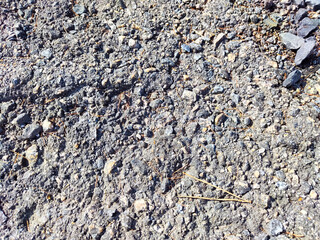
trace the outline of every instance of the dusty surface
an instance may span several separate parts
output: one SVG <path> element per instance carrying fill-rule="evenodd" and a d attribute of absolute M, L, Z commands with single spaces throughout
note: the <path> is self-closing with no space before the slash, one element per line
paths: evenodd
<path fill-rule="evenodd" d="M 106 1 L 30 0 L 26 1 L 6 0 L 0 3 L 0 105 L 0 231 L 2 239 L 235 239 L 320 239 L 319 188 L 320 131 L 319 126 L 320 103 L 319 60 L 316 46 L 300 66 L 294 66 L 296 50 L 287 49 L 279 39 L 280 32 L 296 33 L 300 25 L 295 20 L 297 11 L 302 8 L 301 1 L 239 1 L 235 4 L 227 0 L 169 1 Z M 252 203 L 201 200 L 179 197 L 184 196 L 198 196 L 223 199 L 235 197 L 188 176 L 183 173 L 207 181 Z M 306 16 L 319 21 L 319 11 L 306 4 Z M 283 85 L 284 80 L 295 68 L 301 72 L 301 76 Z M 307 35 L 317 42 L 319 38 L 319 26 Z M 273 12 L 281 16 L 274 21 Z"/>

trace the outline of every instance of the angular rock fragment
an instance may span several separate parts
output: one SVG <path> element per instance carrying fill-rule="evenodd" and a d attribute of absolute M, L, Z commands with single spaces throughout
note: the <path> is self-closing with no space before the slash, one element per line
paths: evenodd
<path fill-rule="evenodd" d="M 298 82 L 299 82 L 299 81 L 301 77 L 301 72 L 298 70 L 293 70 L 295 71 L 291 72 L 283 83 L 283 87 L 286 87 L 287 88 L 292 86 Z"/>
<path fill-rule="evenodd" d="M 280 39 L 282 43 L 287 47 L 285 48 L 292 49 L 299 49 L 304 42 L 304 39 L 301 37 L 295 35 L 291 33 L 281 33 L 280 35 Z"/>
<path fill-rule="evenodd" d="M 305 37 L 309 35 L 309 33 L 316 29 L 318 26 L 318 21 L 315 19 L 311 19 L 307 17 L 305 17 L 300 23 L 300 25 L 297 30 L 297 32 L 298 36 Z"/>
<path fill-rule="evenodd" d="M 25 128 L 23 133 L 21 137 L 23 139 L 33 139 L 37 137 L 37 135 L 41 133 L 42 129 L 42 127 L 40 125 L 36 124 L 33 124 L 29 125 Z"/>
<path fill-rule="evenodd" d="M 316 40 L 312 37 L 310 38 L 309 38 L 303 43 L 298 51 L 297 51 L 295 59 L 295 63 L 296 65 L 300 65 L 307 57 L 309 57 L 316 45 Z"/>
<path fill-rule="evenodd" d="M 280 234 L 285 230 L 282 224 L 279 220 L 275 219 L 272 219 L 269 224 L 269 232 L 271 236 L 276 236 Z"/>
<path fill-rule="evenodd" d="M 297 12 L 295 16 L 295 22 L 297 23 L 302 19 L 308 15 L 308 10 L 304 8 L 300 8 Z"/>

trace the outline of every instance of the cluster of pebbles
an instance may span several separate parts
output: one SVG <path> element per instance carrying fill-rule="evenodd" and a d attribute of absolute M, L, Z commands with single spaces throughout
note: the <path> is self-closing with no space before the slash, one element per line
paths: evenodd
<path fill-rule="evenodd" d="M 148 1 L 132 0 L 5 0 L 0 2 L 0 233 L 2 239 L 202 239 L 256 240 L 320 239 L 320 199 L 320 73 L 319 42 L 320 8 L 318 0 L 238 0 L 152 0 Z M 248 201 L 223 201 L 236 198 L 230 192 Z M 209 201 L 198 197 L 220 199 L 215 201 Z"/>

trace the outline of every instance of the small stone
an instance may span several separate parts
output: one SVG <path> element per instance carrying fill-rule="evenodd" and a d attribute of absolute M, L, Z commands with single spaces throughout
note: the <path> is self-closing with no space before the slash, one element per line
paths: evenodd
<path fill-rule="evenodd" d="M 38 149 L 37 145 L 34 144 L 28 148 L 25 153 L 26 158 L 29 162 L 29 164 L 33 163 L 34 165 L 38 159 Z"/>
<path fill-rule="evenodd" d="M 104 169 L 104 173 L 105 175 L 109 175 L 111 173 L 115 166 L 116 161 L 114 160 L 110 160 L 106 162 Z"/>
<path fill-rule="evenodd" d="M 42 126 L 44 132 L 49 132 L 53 130 L 54 128 L 54 126 L 52 122 L 47 119 L 43 121 Z"/>
<path fill-rule="evenodd" d="M 264 0 L 264 8 L 267 10 L 273 10 L 275 7 L 276 6 L 273 0 Z"/>
<path fill-rule="evenodd" d="M 215 87 L 214 85 L 213 94 L 220 94 L 224 92 L 224 88 L 222 86 L 216 85 Z"/>
<path fill-rule="evenodd" d="M 191 51 L 191 47 L 189 45 L 183 44 L 182 43 L 181 48 L 184 52 L 186 52 L 190 53 Z"/>
<path fill-rule="evenodd" d="M 13 124 L 18 125 L 18 126 L 25 125 L 31 122 L 31 118 L 30 118 L 29 114 L 25 113 L 21 113 L 23 114 L 19 114 L 13 121 Z"/>
<path fill-rule="evenodd" d="M 283 83 L 283 87 L 286 87 L 287 88 L 292 86 L 299 82 L 301 78 L 301 72 L 299 70 L 295 70 L 289 74 Z"/>
<path fill-rule="evenodd" d="M 283 190 L 284 191 L 288 189 L 288 184 L 285 182 L 277 181 L 279 182 L 275 182 L 277 183 L 275 184 L 278 189 L 282 191 Z"/>
<path fill-rule="evenodd" d="M 295 16 L 295 22 L 297 23 L 302 19 L 308 15 L 308 10 L 304 8 L 300 8 L 297 12 Z"/>
<path fill-rule="evenodd" d="M 260 203 L 262 207 L 266 209 L 270 207 L 271 202 L 271 198 L 270 196 L 265 194 L 261 194 L 260 199 Z"/>
<path fill-rule="evenodd" d="M 281 42 L 287 47 L 285 48 L 292 49 L 299 49 L 304 42 L 304 39 L 301 37 L 295 35 L 291 33 L 282 33 L 280 35 L 279 34 Z"/>
<path fill-rule="evenodd" d="M 86 12 L 86 8 L 82 5 L 76 4 L 73 6 L 73 11 L 78 15 L 80 15 Z"/>
<path fill-rule="evenodd" d="M 244 125 L 248 127 L 252 126 L 253 122 L 252 122 L 251 118 L 248 117 L 244 119 Z"/>
<path fill-rule="evenodd" d="M 42 54 L 40 55 L 46 58 L 47 59 L 51 59 L 53 55 L 52 51 L 50 50 L 52 49 L 45 49 L 47 50 L 43 50 L 40 54 Z"/>
<path fill-rule="evenodd" d="M 6 114 L 12 111 L 16 108 L 16 103 L 15 105 L 14 101 L 11 101 L 7 102 L 1 103 L 1 112 L 2 114 Z"/>
<path fill-rule="evenodd" d="M 143 211 L 146 210 L 148 205 L 145 199 L 138 199 L 140 200 L 136 200 L 133 205 L 134 205 L 135 212 L 138 213 Z"/>
<path fill-rule="evenodd" d="M 272 236 L 276 236 L 284 232 L 285 229 L 284 228 L 282 224 L 279 220 L 275 219 L 272 219 L 269 224 L 269 234 Z"/>
<path fill-rule="evenodd" d="M 7 121 L 6 117 L 2 114 L 0 114 L 0 127 L 3 127 Z"/>
<path fill-rule="evenodd" d="M 139 44 L 136 40 L 132 39 L 129 39 L 128 44 L 130 48 L 139 48 L 140 45 Z"/>
<path fill-rule="evenodd" d="M 23 133 L 21 137 L 23 139 L 34 139 L 41 133 L 42 129 L 42 127 L 40 125 L 36 124 L 33 124 L 29 125 L 25 128 Z"/>
<path fill-rule="evenodd" d="M 243 195 L 250 191 L 251 189 L 251 188 L 247 182 L 238 182 L 236 186 L 236 191 L 237 189 L 238 194 Z"/>
<path fill-rule="evenodd" d="M 219 126 L 227 120 L 227 116 L 223 113 L 219 114 L 215 119 L 215 125 Z"/>
<path fill-rule="evenodd" d="M 196 93 L 192 92 L 194 91 L 186 90 L 186 88 L 183 92 L 182 97 L 182 99 L 188 100 L 194 102 L 197 100 L 197 96 Z"/>
<path fill-rule="evenodd" d="M 7 217 L 1 209 L 0 212 L 0 227 L 7 219 Z"/>
<path fill-rule="evenodd" d="M 162 193 L 164 193 L 168 191 L 170 184 L 170 180 L 169 182 L 168 178 L 164 178 L 161 183 L 161 187 Z"/>
<path fill-rule="evenodd" d="M 317 199 L 318 197 L 318 195 L 316 191 L 315 190 L 311 190 L 310 193 L 310 197 L 313 199 Z"/>
<path fill-rule="evenodd" d="M 311 32 L 317 28 L 318 26 L 318 21 L 315 19 L 311 19 L 307 17 L 305 17 L 300 23 L 298 28 L 297 31 L 298 36 L 305 37 Z"/>
<path fill-rule="evenodd" d="M 152 73 L 157 71 L 157 69 L 153 67 L 149 67 L 151 68 L 144 69 L 144 72 L 148 73 Z"/>
<path fill-rule="evenodd" d="M 213 45 L 214 51 L 226 37 L 225 34 L 221 33 L 220 32 L 216 38 L 215 38 L 213 42 Z"/>
<path fill-rule="evenodd" d="M 310 38 L 309 38 L 303 43 L 298 51 L 297 51 L 295 59 L 295 63 L 296 65 L 300 65 L 312 52 L 316 45 L 316 40 L 312 37 Z"/>

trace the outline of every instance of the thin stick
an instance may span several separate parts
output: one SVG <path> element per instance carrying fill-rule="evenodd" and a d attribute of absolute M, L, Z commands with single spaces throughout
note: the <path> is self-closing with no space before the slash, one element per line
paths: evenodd
<path fill-rule="evenodd" d="M 199 179 L 185 172 L 183 173 L 191 178 L 196 179 L 194 180 L 199 181 L 211 186 L 215 188 L 231 195 L 245 202 L 251 203 L 251 201 L 250 200 L 246 200 L 228 191 L 223 189 L 208 182 L 204 180 Z"/>
<path fill-rule="evenodd" d="M 178 198 L 184 198 L 199 199 L 205 200 L 218 201 L 231 201 L 240 202 L 247 203 L 251 203 L 251 201 L 239 199 L 225 199 L 213 198 L 193 196 L 178 196 Z"/>

